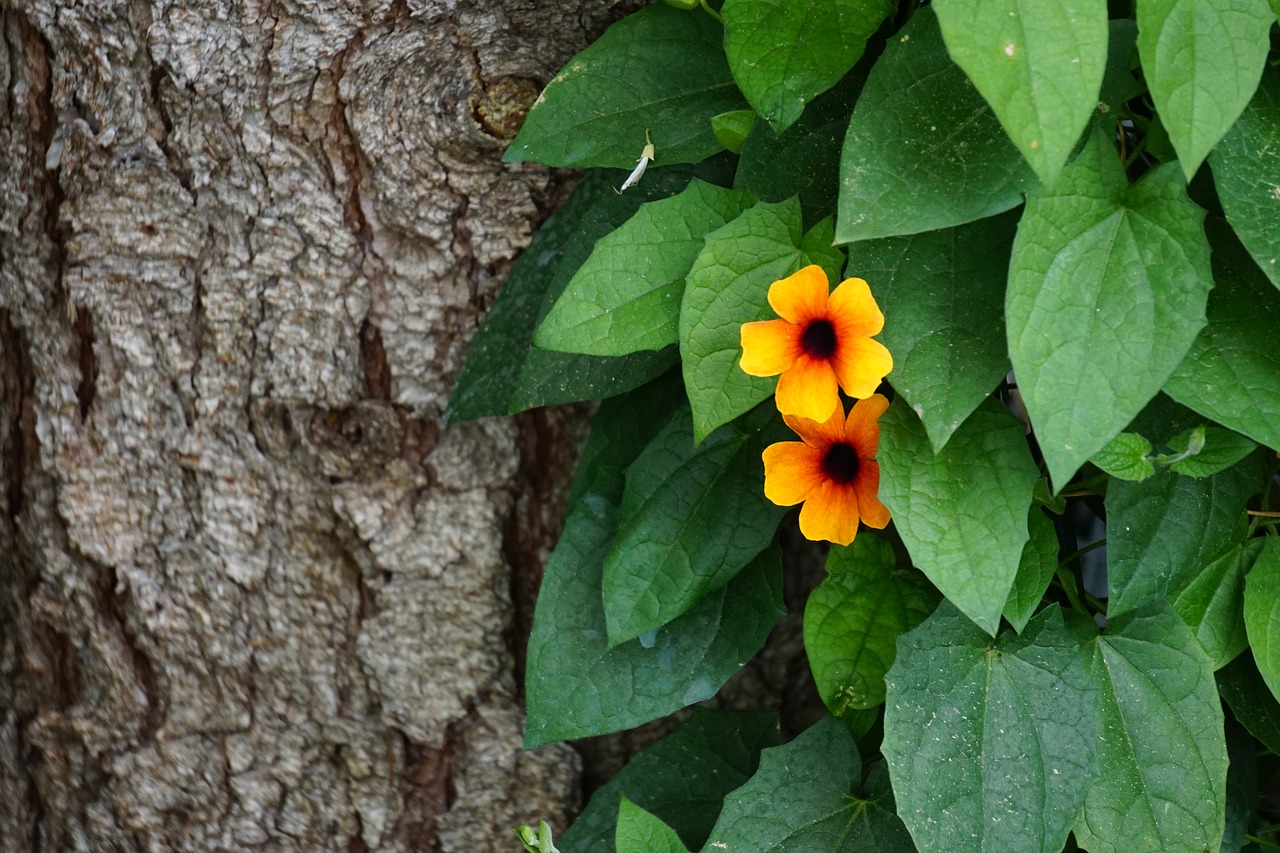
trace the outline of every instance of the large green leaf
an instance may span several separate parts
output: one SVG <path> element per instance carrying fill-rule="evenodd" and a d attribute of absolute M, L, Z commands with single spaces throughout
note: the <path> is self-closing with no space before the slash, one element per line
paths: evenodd
<path fill-rule="evenodd" d="M 628 221 L 598 241 L 589 257 L 577 271 L 538 329 L 533 342 L 540 348 L 602 356 L 619 356 L 642 350 L 657 350 L 677 342 L 679 312 L 685 277 L 703 246 L 703 237 L 736 217 L 755 200 L 749 192 L 725 189 L 695 179 L 684 191 L 674 197 L 644 204 Z"/>
<path fill-rule="evenodd" d="M 914 233 L 954 226 L 1013 208 L 1021 202 L 1022 193 L 1035 184 L 1035 176 L 1004 133 L 991 109 L 948 54 L 931 7 L 921 8 L 889 44 L 871 72 L 848 126 L 840 166 L 840 188 L 836 237 L 841 242 Z"/>
<path fill-rule="evenodd" d="M 804 613 L 804 646 L 819 694 L 833 715 L 842 716 L 849 710 L 873 708 L 883 703 L 885 695 L 884 676 L 893 662 L 897 637 L 923 621 L 939 602 L 937 596 L 907 572 L 896 569 L 893 548 L 888 542 L 866 531 L 848 547 L 832 546 L 825 565 L 829 576 L 809 595 Z"/>
<path fill-rule="evenodd" d="M 615 839 L 617 849 L 624 851 L 645 851 L 645 853 L 689 853 L 676 831 L 659 818 L 632 802 L 624 795 L 620 800 Z"/>
<path fill-rule="evenodd" d="M 1233 541 L 1239 538 L 1244 524 L 1246 500 L 1262 486 L 1256 459 L 1248 459 L 1206 479 L 1189 477 L 1165 470 L 1142 482 L 1111 481 L 1105 501 L 1108 524 L 1107 562 L 1110 591 L 1107 614 L 1112 618 L 1153 600 L 1171 595 L 1186 585 Z"/>
<path fill-rule="evenodd" d="M 1280 697 L 1280 540 L 1273 536 L 1267 536 L 1246 578 L 1244 597 L 1244 617 L 1249 641 L 1258 670 L 1275 696 Z"/>
<path fill-rule="evenodd" d="M 1247 649 L 1230 664 L 1217 672 L 1216 678 L 1220 694 L 1230 707 L 1233 714 L 1257 738 L 1271 751 L 1280 754 L 1280 704 L 1270 690 L 1258 670 L 1251 652 Z"/>
<path fill-rule="evenodd" d="M 1261 540 L 1254 539 L 1246 542 L 1235 542 L 1223 553 L 1203 568 L 1170 599 L 1173 608 L 1194 633 L 1216 670 L 1226 665 L 1248 647 L 1243 610 L 1244 578 L 1256 559 L 1261 546 Z"/>
<path fill-rule="evenodd" d="M 768 119 L 776 132 L 782 133 L 799 118 L 807 103 L 841 79 L 863 54 L 867 40 L 893 8 L 892 0 L 795 0 L 783 4 L 770 0 L 726 0 L 721 11 L 724 19 L 724 47 L 734 78 L 756 112 Z"/>
<path fill-rule="evenodd" d="M 1270 286 L 1228 230 L 1215 220 L 1210 220 L 1209 231 L 1213 245 L 1213 270 L 1216 285 L 1209 301 L 1209 322 L 1164 388 L 1167 394 L 1195 411 L 1272 448 L 1280 448 L 1280 349 L 1275 343 L 1280 337 L 1280 295 Z"/>
<path fill-rule="evenodd" d="M 952 603 L 990 634 L 995 635 L 1028 538 L 1027 518 L 1038 473 L 1027 446 L 1024 425 L 993 399 L 977 409 L 954 434 L 945 448 L 935 456 L 921 424 L 902 399 L 896 399 L 881 420 L 881 439 L 878 457 L 881 469 L 880 499 L 888 507 L 914 562 Z"/>
<path fill-rule="evenodd" d="M 934 4 L 949 53 L 988 102 L 1013 141 L 1045 184 L 1053 184 L 1094 112 L 1107 63 L 1108 13 L 1106 0 L 939 0 Z"/>
<path fill-rule="evenodd" d="M 1259 266 L 1276 287 L 1280 287 L 1280 192 L 1275 188 L 1280 188 L 1280 68 L 1265 71 L 1258 89 L 1246 108 L 1212 153 L 1210 160 L 1216 189 L 1226 215 L 1234 230 Z"/>
<path fill-rule="evenodd" d="M 656 2 L 614 24 L 595 42 L 572 59 L 545 88 L 503 158 L 507 162 L 533 161 L 556 166 L 579 168 L 606 166 L 631 169 L 650 137 L 656 149 L 655 165 L 698 162 L 723 148 L 711 129 L 711 117 L 747 106 L 731 76 L 721 44 L 722 28 L 707 15 L 691 14 Z"/>
<path fill-rule="evenodd" d="M 1079 636 L 1068 630 L 1059 607 L 1050 607 L 1034 619 L 1020 636 L 1006 632 L 994 641 L 951 606 L 943 604 L 928 621 L 901 639 L 898 659 L 889 675 L 883 747 L 901 814 L 921 850 L 930 851 L 992 850 L 1060 852 L 1089 785 L 1096 732 L 1094 689 L 1086 675 Z"/>
<path fill-rule="evenodd" d="M 817 851 L 828 853 L 856 853 L 861 850 L 885 853 L 906 853 L 913 849 L 905 828 L 894 812 L 893 794 L 883 773 L 871 772 L 864 792 L 859 792 L 861 761 L 852 736 L 841 721 L 827 716 L 785 745 L 763 750 L 758 770 L 747 783 L 725 798 L 725 807 L 702 851 L 709 853 L 726 850 L 771 853 Z"/>
<path fill-rule="evenodd" d="M 1055 189 L 1031 192 L 1014 244 L 1006 301 L 1010 353 L 1020 389 L 1056 489 L 1061 490 L 1078 468 L 1118 434 L 1165 384 L 1205 324 L 1204 308 L 1212 283 L 1207 242 L 1202 229 L 1204 212 L 1188 199 L 1176 166 L 1159 167 L 1130 187 L 1111 141 L 1097 130 L 1080 156 L 1064 171 Z"/>
<path fill-rule="evenodd" d="M 1018 633 L 1022 631 L 1040 603 L 1058 567 L 1059 543 L 1054 525 L 1038 504 L 1032 504 L 1028 519 L 1029 539 L 1024 547 L 1015 581 L 1003 610 L 1004 617 Z"/>
<path fill-rule="evenodd" d="M 1143 70 L 1160 117 L 1189 181 L 1209 153 L 1241 113 L 1257 87 L 1269 50 L 1269 30 L 1276 21 L 1265 0 L 1140 0 L 1136 5 L 1139 34 L 1137 43 Z"/>
<path fill-rule="evenodd" d="M 1218 849 L 1224 828 L 1227 758 L 1222 715 L 1211 664 L 1190 631 L 1163 601 L 1109 620 L 1106 631 L 1094 641 L 1089 667 L 1098 696 L 1097 774 L 1074 829 L 1079 845 L 1093 853 L 1130 853 L 1135 850 L 1193 853 Z"/>
<path fill-rule="evenodd" d="M 694 170 L 683 167 L 659 171 L 635 189 L 619 196 L 613 189 L 621 178 L 615 172 L 597 171 L 589 173 L 569 200 L 545 223 L 513 268 L 496 302 L 473 341 L 466 362 L 453 391 L 445 420 L 451 422 L 515 413 L 532 407 L 611 396 L 634 388 L 663 373 L 679 359 L 674 350 L 641 353 L 621 358 L 605 358 L 549 352 L 532 347 L 533 331 L 599 240 L 631 217 L 643 202 L 676 193 L 688 183 Z M 717 170 L 699 167 L 696 172 L 711 179 Z"/>
<path fill-rule="evenodd" d="M 613 853 L 620 797 L 625 796 L 676 829 L 689 849 L 698 849 L 704 843 L 720 812 L 724 796 L 742 784 L 756 771 L 761 749 L 779 743 L 777 713 L 762 711 L 715 711 L 696 706 L 686 724 L 636 756 L 594 795 L 576 822 L 557 840 L 562 853 Z"/>
<path fill-rule="evenodd" d="M 887 318 L 882 340 L 894 355 L 894 368 L 888 379 L 921 418 L 934 451 L 940 450 L 959 426 L 990 393 L 1010 369 L 1002 316 L 1009 255 L 1018 217 L 1011 213 L 952 228 L 908 236 L 867 240 L 849 245 L 849 273 L 868 280 Z"/>
<path fill-rule="evenodd" d="M 802 241 L 800 208 L 795 198 L 776 204 L 759 204 L 706 237 L 705 246 L 688 274 L 680 315 L 680 350 L 686 387 L 693 411 L 695 437 L 700 441 L 714 430 L 768 398 L 776 386 L 776 378 L 748 376 L 738 365 L 741 355 L 740 328 L 743 323 L 775 317 L 766 299 L 771 284 L 810 263 L 799 247 Z"/>
<path fill-rule="evenodd" d="M 766 442 L 761 430 L 772 418 L 727 426 L 697 448 L 686 417 L 656 439 L 629 468 L 618 534 L 604 561 L 603 594 L 610 647 L 635 639 L 671 622 L 710 593 L 722 587 L 769 544 L 786 509 L 769 502 L 763 493 L 763 465 L 760 457 Z"/>

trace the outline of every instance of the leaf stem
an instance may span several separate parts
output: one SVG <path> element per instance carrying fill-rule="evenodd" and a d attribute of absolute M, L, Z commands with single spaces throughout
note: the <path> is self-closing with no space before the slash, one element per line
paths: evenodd
<path fill-rule="evenodd" d="M 702 9 L 714 18 L 714 19 L 723 24 L 723 20 L 722 16 L 710 7 L 707 0 L 699 0 Z"/>

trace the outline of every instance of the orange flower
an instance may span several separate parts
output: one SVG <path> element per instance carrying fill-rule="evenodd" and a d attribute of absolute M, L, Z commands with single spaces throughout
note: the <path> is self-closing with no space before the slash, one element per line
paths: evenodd
<path fill-rule="evenodd" d="M 867 398 L 894 366 L 888 349 L 870 337 L 882 331 L 884 319 L 864 279 L 846 279 L 828 295 L 829 285 L 825 272 L 818 266 L 811 265 L 771 285 L 767 300 L 781 319 L 746 323 L 741 326 L 741 369 L 753 376 L 781 375 L 775 392 L 778 411 L 820 422 L 825 421 L 840 407 L 837 385 L 853 398 Z"/>
<path fill-rule="evenodd" d="M 846 420 L 841 406 L 828 420 L 820 422 L 784 414 L 784 420 L 804 441 L 774 443 L 764 450 L 765 496 L 775 504 L 788 506 L 804 502 L 799 519 L 801 531 L 806 538 L 848 545 L 854 540 L 860 520 L 877 529 L 884 528 L 890 519 L 890 512 L 878 499 L 880 472 L 875 460 L 880 434 L 878 419 L 889 406 L 885 396 L 876 394 L 855 403 Z"/>

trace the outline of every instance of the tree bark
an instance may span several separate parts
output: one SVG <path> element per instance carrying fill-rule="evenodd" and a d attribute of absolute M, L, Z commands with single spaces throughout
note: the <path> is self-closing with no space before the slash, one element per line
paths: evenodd
<path fill-rule="evenodd" d="M 563 191 L 563 179 L 543 168 L 503 166 L 498 158 L 542 84 L 620 10 L 576 0 L 294 0 L 93 0 L 0 0 L 0 631 L 0 848 L 6 851 L 247 849 L 496 851 L 513 847 L 512 825 L 543 817 L 562 827 L 577 798 L 577 757 L 566 746 L 520 751 L 519 635 L 554 533 L 580 419 L 561 411 L 440 428 L 440 418 L 470 337 L 514 258 Z"/>

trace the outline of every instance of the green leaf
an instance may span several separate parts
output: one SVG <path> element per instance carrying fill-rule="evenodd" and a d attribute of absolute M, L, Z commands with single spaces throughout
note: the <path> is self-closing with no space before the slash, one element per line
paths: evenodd
<path fill-rule="evenodd" d="M 505 162 L 538 162 L 554 166 L 577 168 L 604 166 L 631 169 L 641 154 L 648 132 L 656 150 L 655 164 L 695 163 L 722 149 L 709 124 L 713 116 L 746 106 L 731 76 L 721 45 L 722 29 L 709 15 L 687 13 L 662 4 L 652 4 L 612 25 L 599 39 L 572 59 L 545 88 L 503 158 Z"/>
<path fill-rule="evenodd" d="M 850 121 L 841 159 L 837 241 L 846 242 L 948 228 L 1002 212 L 1020 204 L 1023 192 L 1035 184 L 1035 176 L 1004 133 L 991 109 L 947 53 L 931 7 L 920 8 L 898 35 L 892 38 L 870 75 Z"/>
<path fill-rule="evenodd" d="M 939 0 L 934 5 L 949 52 L 991 106 L 1011 139 L 1045 184 L 1053 184 L 1095 111 L 1107 62 L 1108 17 L 1106 0 L 996 0 Z"/>
<path fill-rule="evenodd" d="M 694 171 L 683 167 L 663 170 L 627 194 L 616 194 L 617 173 L 601 171 L 589 173 L 569 200 L 543 226 L 513 268 L 497 300 L 475 338 L 453 392 L 445 418 L 449 423 L 482 417 L 511 414 L 537 406 L 606 397 L 635 388 L 663 373 L 678 360 L 674 350 L 615 358 L 602 358 L 549 352 L 532 347 L 533 332 L 598 240 L 630 218 L 644 201 L 676 193 L 686 185 Z M 698 173 L 708 178 L 714 177 L 714 169 L 699 167 Z"/>
<path fill-rule="evenodd" d="M 1056 189 L 1031 192 L 1014 244 L 1006 302 L 1010 353 L 1019 386 L 1055 487 L 1061 489 L 1084 462 L 1100 450 L 1135 417 L 1167 381 L 1205 324 L 1203 311 L 1211 284 L 1208 250 L 1202 227 L 1204 211 L 1190 201 L 1175 167 L 1153 169 L 1137 184 L 1130 187 L 1112 144 L 1097 130 L 1080 156 L 1063 172 Z"/>
<path fill-rule="evenodd" d="M 563 853 L 612 853 L 620 799 L 623 795 L 673 827 L 691 850 L 703 845 L 721 810 L 724 796 L 745 782 L 757 769 L 761 749 L 779 743 L 777 713 L 766 711 L 717 711 L 695 706 L 688 721 L 682 727 L 637 755 L 593 795 L 585 810 L 559 840 Z"/>
<path fill-rule="evenodd" d="M 767 440 L 751 425 L 730 425 L 696 448 L 685 417 L 677 427 L 659 436 L 628 470 L 621 525 L 604 563 L 603 593 L 610 646 L 638 638 L 672 621 L 732 578 L 769 544 L 785 511 L 764 498 L 762 452 Z"/>
<path fill-rule="evenodd" d="M 1066 500 L 1051 493 L 1047 478 L 1038 479 L 1033 489 L 1033 500 L 1056 515 L 1062 515 L 1066 508 Z"/>
<path fill-rule="evenodd" d="M 749 192 L 725 189 L 695 179 L 680 195 L 643 205 L 628 221 L 599 240 L 591 254 L 574 275 L 538 329 L 533 342 L 540 348 L 602 356 L 620 356 L 640 350 L 657 350 L 677 342 L 679 308 L 686 275 L 703 246 L 703 237 L 736 217 L 755 200 Z"/>
<path fill-rule="evenodd" d="M 1243 610 L 1244 578 L 1256 559 L 1261 546 L 1261 540 L 1232 543 L 1226 551 L 1208 564 L 1170 598 L 1171 605 L 1193 632 L 1216 670 L 1228 664 L 1248 646 Z"/>
<path fill-rule="evenodd" d="M 1280 706 L 1259 672 L 1251 652 L 1247 649 L 1230 664 L 1216 673 L 1219 692 L 1237 719 L 1272 752 L 1280 754 Z"/>
<path fill-rule="evenodd" d="M 732 153 L 739 154 L 752 129 L 756 123 L 758 116 L 753 110 L 735 110 L 715 116 L 711 119 L 713 132 L 722 145 Z"/>
<path fill-rule="evenodd" d="M 1230 430 L 1202 426 L 1195 431 L 1203 436 L 1201 448 L 1184 459 L 1172 463 L 1170 467 L 1174 472 L 1193 477 L 1206 477 L 1232 466 L 1255 450 L 1257 446 L 1254 442 Z M 1191 433 L 1181 433 L 1168 442 L 1169 449 L 1179 455 L 1187 451 Z"/>
<path fill-rule="evenodd" d="M 1117 435 L 1092 457 L 1090 461 L 1105 472 L 1122 480 L 1140 482 L 1155 474 L 1155 467 L 1148 457 L 1152 454 L 1153 448 L 1150 441 L 1136 433 L 1123 432 Z"/>
<path fill-rule="evenodd" d="M 652 853 L 689 853 L 676 831 L 654 815 L 632 802 L 623 795 L 620 802 L 616 828 L 615 843 L 619 850 Z"/>
<path fill-rule="evenodd" d="M 913 850 L 908 834 L 894 812 L 893 795 L 882 774 L 871 773 L 864 797 L 858 793 L 862 764 L 853 738 L 841 721 L 827 716 L 785 745 L 763 750 L 758 771 L 748 782 L 726 797 L 724 809 L 710 836 L 703 853 L 725 850 L 777 853 L 784 851 L 827 851 L 837 853 L 874 850 L 895 853 Z"/>
<path fill-rule="evenodd" d="M 736 82 L 755 110 L 769 121 L 777 133 L 783 132 L 799 118 L 808 102 L 837 83 L 863 54 L 867 40 L 893 8 L 891 0 L 797 0 L 781 4 L 770 0 L 726 0 L 723 6 L 725 51 Z"/>
<path fill-rule="evenodd" d="M 1268 535 L 1245 579 L 1244 604 L 1244 616 L 1248 638 L 1258 670 L 1274 695 L 1280 698 L 1280 539 Z"/>
<path fill-rule="evenodd" d="M 762 201 L 779 202 L 798 194 L 808 223 L 834 213 L 836 205 L 840 151 L 854 105 L 866 77 L 860 65 L 831 90 L 818 97 L 800 119 L 783 134 L 775 134 L 767 123 L 758 123 L 744 144 L 733 186 L 753 191 Z"/>
<path fill-rule="evenodd" d="M 1167 394 L 1200 414 L 1272 448 L 1280 448 L 1280 349 L 1274 343 L 1280 335 L 1280 297 L 1261 275 L 1229 231 L 1215 220 L 1209 221 L 1209 232 L 1212 239 L 1215 287 L 1208 308 L 1209 322 L 1164 388 Z"/>
<path fill-rule="evenodd" d="M 1018 218 L 1012 213 L 956 227 L 908 236 L 867 240 L 849 245 L 849 273 L 868 280 L 888 321 L 881 337 L 894 356 L 894 368 L 888 379 L 922 420 L 934 452 L 943 449 L 952 434 L 1008 373 L 1009 363 L 1004 333 L 1003 305 L 1009 255 Z"/>
<path fill-rule="evenodd" d="M 1006 632 L 994 641 L 946 603 L 925 623 L 901 639 L 898 659 L 890 673 L 883 747 L 902 817 L 921 849 L 930 851 L 1009 850 L 1059 853 L 1088 788 L 1096 730 L 1093 689 L 1084 670 L 1079 639 L 1066 628 L 1060 608 L 1052 606 L 1033 619 L 1021 636 Z"/>
<path fill-rule="evenodd" d="M 1280 191 L 1275 190 L 1280 186 L 1280 69 L 1271 68 L 1264 71 L 1260 85 L 1245 110 L 1224 136 L 1209 158 L 1218 195 L 1231 226 L 1258 265 L 1276 287 L 1280 287 Z"/>
<path fill-rule="evenodd" d="M 1257 86 L 1269 51 L 1269 30 L 1276 21 L 1265 0 L 1141 0 L 1136 5 L 1139 34 L 1137 44 L 1143 68 L 1155 105 L 1179 158 L 1188 181 L 1248 103 Z"/>
<path fill-rule="evenodd" d="M 896 638 L 923 621 L 938 604 L 938 596 L 921 584 L 909 573 L 896 569 L 892 545 L 866 531 L 848 547 L 832 546 L 825 565 L 829 576 L 809 595 L 804 614 L 804 646 L 818 691 L 831 713 L 842 717 L 850 710 L 873 708 L 883 703 L 885 695 L 884 676 L 894 661 Z"/>
<path fill-rule="evenodd" d="M 1154 605 L 1109 620 L 1107 630 L 1094 641 L 1089 668 L 1099 697 L 1097 772 L 1074 830 L 1079 845 L 1093 853 L 1127 853 L 1136 849 L 1192 853 L 1218 849 L 1223 834 L 1227 762 L 1222 713 L 1211 665 L 1188 628 L 1162 601 Z"/>
<path fill-rule="evenodd" d="M 830 283 L 840 282 L 846 262 L 844 251 L 833 244 L 834 234 L 834 218 L 829 216 L 816 224 L 805 233 L 801 241 L 800 247 L 810 262 L 819 265 L 826 274 Z"/>
<path fill-rule="evenodd" d="M 1114 481 L 1109 485 L 1105 501 L 1108 530 L 1107 560 L 1110 588 L 1107 615 L 1113 618 L 1155 599 L 1162 598 L 1182 588 L 1241 533 L 1247 499 L 1262 485 L 1257 464 L 1247 461 L 1205 479 L 1188 478 L 1166 470 L 1141 483 Z"/>
<path fill-rule="evenodd" d="M 878 456 L 881 469 L 880 500 L 888 507 L 913 561 L 954 605 L 991 635 L 995 635 L 1028 539 L 1027 518 L 1038 473 L 1027 446 L 1024 425 L 993 399 L 979 407 L 954 434 L 946 447 L 936 456 L 929 448 L 924 428 L 902 399 L 896 399 L 881 420 L 881 438 Z"/>
<path fill-rule="evenodd" d="M 1033 504 L 1028 517 L 1029 538 L 1023 550 L 1016 577 L 1003 610 L 1003 616 L 1020 634 L 1041 602 L 1058 566 L 1059 545 L 1054 524 L 1037 505 Z"/>
<path fill-rule="evenodd" d="M 794 198 L 778 204 L 760 203 L 710 235 L 687 277 L 680 317 L 680 350 L 687 393 L 693 409 L 695 438 L 700 441 L 714 430 L 770 397 L 776 385 L 776 378 L 750 376 L 739 368 L 741 324 L 775 317 L 766 299 L 770 285 L 808 264 L 809 260 L 798 247 L 802 240 L 800 207 Z"/>

